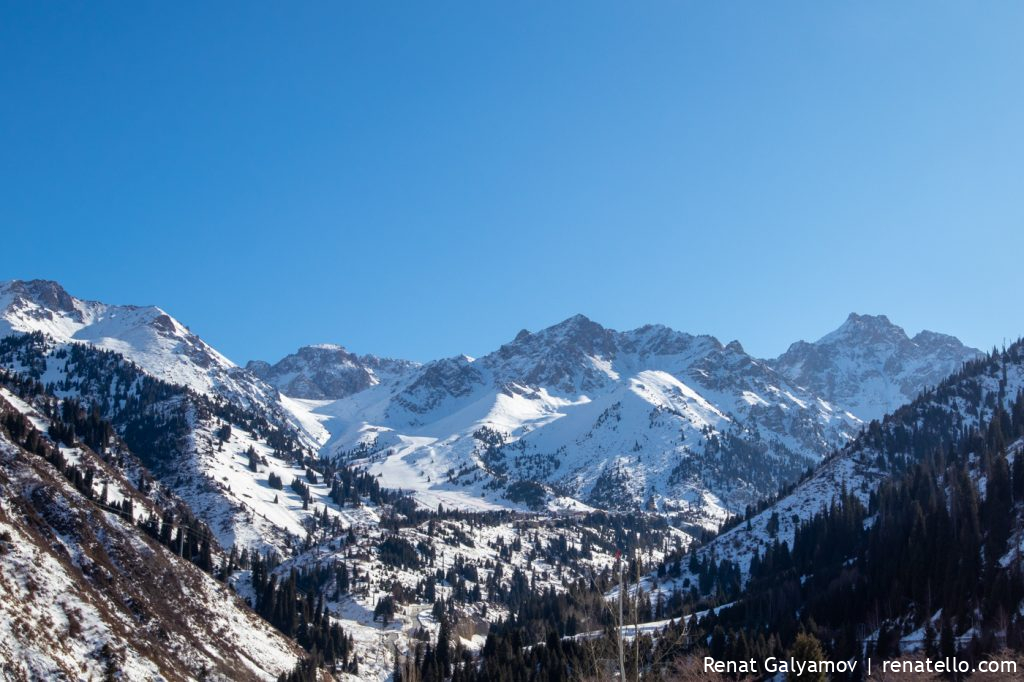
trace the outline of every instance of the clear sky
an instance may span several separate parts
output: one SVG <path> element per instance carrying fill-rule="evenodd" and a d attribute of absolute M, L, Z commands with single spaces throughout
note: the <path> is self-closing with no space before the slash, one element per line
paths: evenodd
<path fill-rule="evenodd" d="M 0 9 L 0 279 L 53 278 L 82 298 L 161 305 L 235 360 L 276 359 L 305 343 L 338 342 L 354 350 L 419 359 L 492 350 L 524 327 L 535 330 L 580 312 L 612 328 L 631 328 L 649 322 L 740 341 L 755 355 L 776 355 L 796 338 L 816 339 L 854 312 L 885 313 L 913 333 L 923 328 L 949 332 L 984 348 L 1024 334 L 1020 265 L 1024 252 L 1024 7 L 1020 2 L 414 2 L 3 2 Z"/>

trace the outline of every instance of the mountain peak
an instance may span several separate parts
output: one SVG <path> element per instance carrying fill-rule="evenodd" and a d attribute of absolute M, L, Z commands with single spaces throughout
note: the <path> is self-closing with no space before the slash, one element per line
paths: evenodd
<path fill-rule="evenodd" d="M 318 344 L 311 344 L 306 346 L 300 347 L 298 352 L 309 351 L 346 351 L 346 349 L 343 345 L 328 343 L 322 343 Z"/>
<path fill-rule="evenodd" d="M 892 322 L 887 315 L 881 314 L 874 315 L 870 314 L 860 314 L 855 312 L 851 312 L 840 328 L 881 329 L 903 329 Z"/>
<path fill-rule="evenodd" d="M 0 292 L 22 297 L 49 309 L 62 312 L 72 312 L 75 308 L 75 299 L 57 282 L 51 280 L 36 279 L 32 280 L 12 280 L 0 283 Z"/>
<path fill-rule="evenodd" d="M 592 320 L 585 315 L 578 313 L 550 327 L 544 331 L 561 330 L 597 330 L 602 331 L 606 328 Z"/>
<path fill-rule="evenodd" d="M 69 294 L 59 283 L 48 280 L 14 280 L 0 283 L 0 336 L 15 333 L 42 332 L 59 343 L 80 342 L 120 353 L 135 363 L 145 372 L 170 383 L 188 387 L 200 393 L 236 396 L 243 403 L 263 401 L 269 387 L 249 378 L 232 376 L 235 365 L 161 308 L 154 306 L 119 305 L 80 299 Z"/>
<path fill-rule="evenodd" d="M 308 399 L 339 399 L 356 393 L 403 374 L 418 366 L 413 362 L 367 355 L 358 355 L 338 344 L 323 343 L 304 346 L 273 364 L 257 360 L 249 361 L 246 366 L 248 370 L 289 397 Z"/>
<path fill-rule="evenodd" d="M 912 338 L 913 343 L 925 346 L 962 346 L 961 342 L 957 337 L 941 333 L 928 330 L 922 330 Z"/>
<path fill-rule="evenodd" d="M 592 354 L 610 351 L 614 344 L 609 337 L 615 333 L 600 324 L 581 314 L 577 314 L 541 331 L 531 337 L 530 341 L 538 340 L 543 343 L 570 344 L 583 349 L 588 354 Z"/>
<path fill-rule="evenodd" d="M 855 312 L 850 312 L 846 321 L 848 323 L 875 324 L 881 324 L 891 326 L 895 326 L 884 313 L 875 315 L 869 314 L 862 314 Z"/>
<path fill-rule="evenodd" d="M 921 332 L 912 339 L 886 316 L 851 313 L 840 327 L 813 343 L 797 342 L 770 364 L 781 374 L 865 419 L 878 418 L 900 405 L 913 399 L 923 387 L 933 385 L 958 368 L 965 361 L 978 355 L 978 351 L 965 346 L 955 337 L 931 332 Z"/>
<path fill-rule="evenodd" d="M 910 340 L 903 328 L 895 324 L 885 315 L 858 314 L 852 311 L 842 325 L 832 332 L 820 338 L 817 343 L 848 343 L 852 341 L 859 343 L 884 342 L 899 344 Z"/>
<path fill-rule="evenodd" d="M 743 347 L 739 340 L 733 340 L 728 343 L 725 347 L 725 349 L 738 353 L 746 354 Z"/>

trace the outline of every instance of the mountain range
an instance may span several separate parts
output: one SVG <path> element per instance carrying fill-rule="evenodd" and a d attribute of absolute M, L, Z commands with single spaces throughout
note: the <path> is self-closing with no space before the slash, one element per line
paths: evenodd
<path fill-rule="evenodd" d="M 428 501 L 473 507 L 512 503 L 530 506 L 624 508 L 640 506 L 682 513 L 709 527 L 791 481 L 870 422 L 911 399 L 980 353 L 950 336 L 924 331 L 912 338 L 885 317 L 852 314 L 838 329 L 815 342 L 796 342 L 779 358 L 764 360 L 749 356 L 738 342 L 723 344 L 710 335 L 695 336 L 654 324 L 624 333 L 608 329 L 580 314 L 534 334 L 525 330 L 500 348 L 475 360 L 463 355 L 419 365 L 352 355 L 336 348 L 308 347 L 272 366 L 259 364 L 260 375 L 286 393 L 295 386 L 323 402 L 307 403 L 332 434 L 322 453 L 360 465 Z M 333 366 L 346 380 L 325 391 L 334 379 L 322 362 L 329 353 L 341 360 Z"/>
<path fill-rule="evenodd" d="M 593 660 L 572 648 L 611 627 L 606 600 L 622 595 L 619 552 L 632 557 L 627 588 L 644 629 L 669 642 L 684 613 L 719 656 L 721 641 L 741 652 L 743 641 L 714 632 L 718 621 L 740 630 L 758 604 L 775 604 L 768 616 L 788 647 L 797 614 L 837 628 L 836 614 L 820 604 L 860 603 L 842 590 L 854 583 L 873 596 L 888 579 L 885 556 L 940 541 L 949 547 L 939 497 L 958 513 L 982 497 L 978 520 L 1005 530 L 956 538 L 966 552 L 931 563 L 908 557 L 916 572 L 898 575 L 924 597 L 911 608 L 881 592 L 868 612 L 856 613 L 860 636 L 888 642 L 890 626 L 910 646 L 932 607 L 922 575 L 976 601 L 949 603 L 963 638 L 976 614 L 1000 623 L 999 566 L 1014 566 L 1024 536 L 1006 507 L 1006 461 L 1016 459 L 1024 429 L 1024 375 L 1021 345 L 986 357 L 950 336 L 925 331 L 911 337 L 884 316 L 854 315 L 816 342 L 798 341 L 776 359 L 753 358 L 740 344 L 652 325 L 616 332 L 579 314 L 541 331 L 523 331 L 491 353 L 419 363 L 354 354 L 337 345 L 308 346 L 276 363 L 234 364 L 161 308 L 113 305 L 76 299 L 52 281 L 0 283 L 0 584 L 8 623 L 29 623 L 4 637 L 0 661 L 24 677 L 120 675 L 127 678 L 316 680 L 318 667 L 339 679 L 442 679 L 448 654 L 462 660 L 465 679 L 512 679 L 509 672 L 552 665 L 547 656 Z M 831 629 L 829 651 L 856 655 Z M 1024 466 L 1013 473 L 1013 495 L 1024 495 Z M 971 558 L 980 552 L 991 580 L 983 583 Z M 969 512 L 956 532 L 979 524 Z"/>
<path fill-rule="evenodd" d="M 704 636 L 712 657 L 732 659 L 742 652 L 755 659 L 772 647 L 759 631 L 784 642 L 809 629 L 829 647 L 831 660 L 935 659 L 956 655 L 970 661 L 960 672 L 971 672 L 983 657 L 1011 657 L 1024 646 L 1021 583 L 1024 529 L 1024 341 L 972 360 L 930 389 L 871 425 L 776 499 L 768 499 L 731 522 L 711 541 L 668 558 L 637 585 L 659 603 L 688 592 L 689 610 L 703 616 L 687 622 L 686 634 L 699 640 Z M 1018 667 L 1004 669 L 1005 679 L 1019 679 Z"/>
<path fill-rule="evenodd" d="M 0 333 L 42 332 L 58 343 L 83 343 L 122 354 L 151 377 L 258 410 L 295 433 L 296 440 L 313 453 L 363 468 L 428 503 L 470 508 L 516 507 L 566 509 L 647 507 L 680 514 L 710 528 L 793 480 L 832 449 L 850 440 L 864 425 L 910 399 L 980 353 L 950 336 L 924 331 L 911 338 L 885 317 L 851 314 L 839 328 L 815 342 L 798 341 L 776 359 L 758 359 L 746 353 L 741 344 L 650 325 L 626 332 L 611 330 L 579 314 L 539 332 L 521 331 L 512 341 L 477 359 L 461 356 L 422 363 L 352 354 L 338 345 L 307 346 L 273 364 L 254 360 L 239 368 L 159 307 L 122 306 L 79 300 L 52 281 L 15 281 L 0 285 Z"/>

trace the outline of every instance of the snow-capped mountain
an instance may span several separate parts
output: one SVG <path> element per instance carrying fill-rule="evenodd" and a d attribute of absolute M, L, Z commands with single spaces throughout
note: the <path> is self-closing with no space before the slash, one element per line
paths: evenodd
<path fill-rule="evenodd" d="M 619 333 L 578 315 L 537 333 L 522 331 L 511 342 L 477 360 L 462 356 L 428 363 L 416 371 L 319 408 L 333 437 L 326 451 L 361 457 L 371 470 L 396 486 L 417 490 L 422 497 L 474 505 L 486 500 L 537 504 L 547 493 L 548 501 L 569 498 L 597 506 L 650 505 L 688 510 L 709 525 L 792 479 L 861 428 L 860 420 L 788 381 L 765 363 L 749 356 L 737 341 L 726 345 L 709 336 L 695 336 L 656 325 Z"/>
<path fill-rule="evenodd" d="M 280 548 L 305 532 L 303 522 L 309 513 L 291 490 L 278 493 L 265 488 L 268 471 L 275 471 L 287 480 L 304 475 L 301 456 L 313 454 L 327 435 L 315 418 L 310 418 L 300 403 L 289 399 L 251 373 L 237 366 L 159 308 L 114 305 L 77 299 L 54 282 L 40 281 L 0 283 L 0 338 L 14 335 L 1 342 L 0 366 L 52 386 L 57 394 L 100 407 L 101 414 L 132 440 L 148 469 L 186 500 L 193 510 L 207 521 L 223 546 Z M 248 471 L 249 449 L 261 460 L 255 472 Z M 233 426 L 233 435 L 225 439 L 216 435 L 226 425 Z"/>
<path fill-rule="evenodd" d="M 1022 622 L 1022 593 L 1005 587 L 1020 582 L 1024 543 L 1024 340 L 1006 348 L 967 362 L 963 368 L 869 427 L 784 495 L 733 522 L 730 528 L 688 555 L 678 552 L 642 582 L 659 602 L 671 596 L 707 613 L 717 605 L 714 619 L 687 623 L 695 639 L 706 638 L 713 629 L 724 632 L 755 619 L 756 627 L 773 633 L 812 618 L 818 631 L 831 638 L 841 631 L 864 633 L 845 643 L 836 642 L 835 659 L 872 654 L 885 658 L 910 653 L 933 655 L 942 630 L 947 653 L 1005 646 Z"/>
<path fill-rule="evenodd" d="M 935 385 L 967 361 L 980 356 L 980 351 L 966 346 L 953 336 L 923 330 L 912 338 L 883 315 L 859 315 L 852 312 L 846 321 L 837 329 L 813 343 L 798 341 L 779 357 L 770 363 L 773 368 L 799 385 L 867 421 L 879 418 L 915 398 L 923 387 Z"/>
<path fill-rule="evenodd" d="M 34 393 L 40 388 L 24 382 L 14 389 L 5 373 L 0 388 L 0 665 L 5 679 L 141 679 L 192 680 L 204 679 L 271 680 L 292 670 L 303 650 L 263 620 L 205 568 L 190 560 L 192 544 L 173 541 L 171 523 L 182 533 L 181 503 L 154 489 L 137 461 L 122 445 L 104 438 L 107 452 L 100 455 L 64 428 L 61 441 L 47 435 L 63 417 L 75 418 L 70 410 L 46 410 L 56 404 L 50 398 Z"/>
<path fill-rule="evenodd" d="M 0 335 L 39 331 L 60 342 L 78 341 L 123 354 L 154 377 L 209 395 L 220 395 L 238 399 L 268 400 L 267 391 L 233 363 L 164 311 L 156 306 L 114 305 L 74 298 L 56 282 L 42 280 L 24 281 L 0 282 Z"/>
<path fill-rule="evenodd" d="M 303 421 L 294 414 L 293 404 L 252 373 L 239 367 L 162 309 L 154 306 L 116 305 L 79 299 L 71 295 L 56 282 L 43 280 L 21 281 L 0 282 L 0 338 L 12 334 L 39 332 L 59 343 L 83 343 L 122 355 L 152 377 L 212 397 L 218 397 L 243 406 L 264 411 L 271 420 L 294 428 L 306 446 L 314 449 L 322 437 L 322 429 L 313 421 Z"/>
<path fill-rule="evenodd" d="M 724 345 L 711 336 L 695 336 L 654 325 L 620 333 L 579 315 L 539 332 L 521 331 L 511 342 L 478 359 L 458 355 L 393 375 L 315 410 L 333 435 L 324 452 L 358 461 L 392 485 L 413 490 L 425 501 L 476 506 L 496 504 L 584 504 L 605 507 L 645 505 L 684 511 L 708 526 L 773 492 L 855 435 L 869 420 L 939 381 L 977 353 L 950 337 L 923 331 L 912 340 L 884 317 L 855 316 L 816 344 L 799 343 L 774 362 L 751 358 L 737 341 Z M 288 380 L 303 383 L 314 378 L 300 370 Z"/>
<path fill-rule="evenodd" d="M 274 364 L 258 360 L 247 362 L 246 369 L 287 395 L 294 398 L 318 400 L 343 398 L 362 390 L 394 379 L 417 368 L 419 363 L 367 355 L 358 355 L 351 353 L 341 346 L 332 344 L 322 344 L 303 347 Z"/>
<path fill-rule="evenodd" d="M 625 332 L 608 329 L 580 314 L 535 334 L 523 329 L 513 340 L 479 359 L 462 356 L 420 364 L 354 354 L 334 345 L 308 346 L 274 364 L 252 362 L 242 370 L 158 307 L 112 306 L 75 298 L 51 281 L 12 282 L 0 285 L 0 333 L 42 332 L 59 343 L 83 343 L 122 354 L 150 376 L 265 413 L 273 424 L 293 430 L 302 445 L 356 463 L 381 476 L 386 486 L 414 490 L 422 501 L 469 506 L 648 507 L 683 511 L 706 527 L 772 493 L 855 435 L 868 419 L 941 378 L 975 353 L 952 338 L 924 331 L 913 339 L 883 317 L 852 316 L 841 328 L 814 344 L 798 343 L 776 361 L 763 361 L 748 355 L 741 345 L 652 325 Z"/>
<path fill-rule="evenodd" d="M 57 579 L 45 582 L 38 606 L 20 588 L 7 591 L 20 616 L 34 623 L 64 622 L 49 605 L 71 591 L 74 612 L 98 613 L 81 633 L 67 635 L 77 655 L 96 659 L 68 673 L 93 675 L 112 655 L 89 653 L 102 632 L 121 670 L 156 675 L 168 665 L 130 647 L 148 637 L 121 628 L 127 619 L 90 606 L 120 594 L 155 607 L 157 628 L 167 616 L 147 561 L 179 576 L 189 618 L 203 619 L 219 647 L 198 652 L 177 619 L 166 625 L 176 647 L 168 658 L 194 661 L 188 679 L 223 670 L 241 636 L 260 645 L 245 673 L 270 678 L 292 664 L 296 652 L 214 579 L 224 579 L 255 611 L 308 652 L 319 652 L 341 678 L 386 680 L 396 668 L 418 661 L 416 641 L 444 639 L 445 624 L 457 623 L 465 650 L 485 659 L 490 625 L 523 609 L 523 598 L 553 599 L 573 581 L 591 583 L 595 610 L 517 638 L 537 642 L 547 633 L 601 632 L 618 551 L 644 553 L 646 565 L 662 565 L 640 585 L 658 596 L 645 619 L 651 627 L 681 610 L 697 584 L 697 600 L 713 598 L 703 585 L 708 560 L 726 561 L 727 600 L 739 600 L 740 585 L 773 542 L 796 538 L 796 526 L 842 495 L 865 501 L 925 452 L 949 450 L 1024 386 L 1020 344 L 998 361 L 975 361 L 949 380 L 939 380 L 975 353 L 952 338 L 924 331 L 912 339 L 884 318 L 855 316 L 816 344 L 798 343 L 776 361 L 753 358 L 740 344 L 652 325 L 622 333 L 578 315 L 538 332 L 526 331 L 480 359 L 461 356 L 420 364 L 355 355 L 339 346 L 308 346 L 274 365 L 256 362 L 237 367 L 160 309 L 110 305 L 75 299 L 51 281 L 0 284 L 0 338 L 0 391 L 0 471 L 0 577 L 16 588 L 25 575 L 39 582 L 38 564 Z M 794 490 L 701 549 L 696 573 L 676 561 L 701 533 L 796 480 L 815 467 Z M 0 659 L 33 656 L 49 671 L 61 669 L 60 644 L 38 628 L 36 649 L 0 649 Z M 73 563 L 80 558 L 129 566 L 107 590 Z M 879 424 L 867 422 L 877 411 L 925 388 L 926 393 Z M 1024 432 L 1023 398 L 1013 403 L 1014 438 Z M 509 513 L 508 508 L 578 512 L 547 517 Z M 34 505 L 44 523 L 20 511 Z"/>
<path fill-rule="evenodd" d="M 277 491 L 267 485 L 271 472 L 287 483 L 306 475 L 302 459 L 308 455 L 301 433 L 286 423 L 271 423 L 262 409 L 248 408 L 156 379 L 120 355 L 81 343 L 63 344 L 38 332 L 0 338 L 0 367 L 48 387 L 56 397 L 73 399 L 94 407 L 102 418 L 109 420 L 151 475 L 182 499 L 207 523 L 221 546 L 281 550 L 305 534 L 311 514 L 308 503 L 328 498 L 331 487 L 311 484 L 303 497 L 292 488 Z"/>
<path fill-rule="evenodd" d="M 749 520 L 722 534 L 699 551 L 735 561 L 746 574 L 752 557 L 776 540 L 793 544 L 796 528 L 830 506 L 847 492 L 867 505 L 881 482 L 938 452 L 965 449 L 970 460 L 970 441 L 963 436 L 984 426 L 1001 412 L 1003 419 L 1024 422 L 1024 415 L 1013 407 L 1024 393 L 1024 342 L 1017 342 L 1007 350 L 990 356 L 979 356 L 920 396 L 886 416 L 882 421 L 830 455 L 817 469 L 798 485 Z M 1011 458 L 1024 447 L 1024 439 L 1006 443 Z M 984 492 L 983 476 L 978 484 Z"/>

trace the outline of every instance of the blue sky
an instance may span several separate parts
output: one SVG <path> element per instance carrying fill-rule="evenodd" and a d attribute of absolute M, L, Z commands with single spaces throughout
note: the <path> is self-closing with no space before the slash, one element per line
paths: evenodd
<path fill-rule="evenodd" d="M 538 329 L 580 312 L 617 329 L 653 322 L 742 342 L 755 355 L 777 355 L 793 340 L 818 338 L 854 312 L 885 313 L 906 328 L 947 331 L 984 348 L 1024 334 L 1024 305 L 1018 285 L 1024 239 L 1024 3 L 866 2 L 524 2 L 479 3 L 56 3 L 0 3 L 0 217 L 4 255 L 0 278 L 55 278 L 80 297 L 161 305 L 236 360 L 278 358 L 302 344 L 338 341 L 357 351 L 422 359 L 491 350 L 523 328 Z"/>

